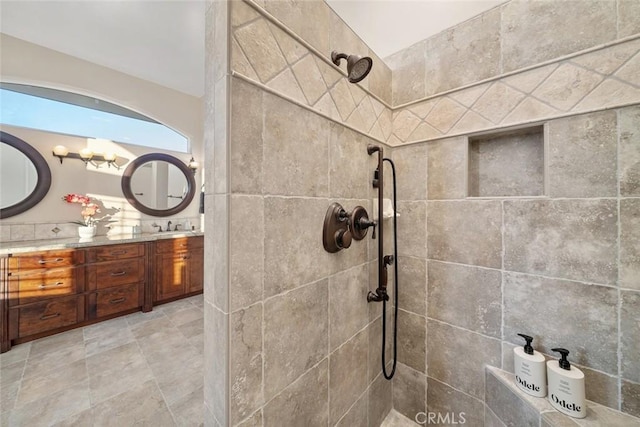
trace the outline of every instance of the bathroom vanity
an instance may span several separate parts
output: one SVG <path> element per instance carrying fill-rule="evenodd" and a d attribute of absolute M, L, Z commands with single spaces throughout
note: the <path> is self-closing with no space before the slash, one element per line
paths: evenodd
<path fill-rule="evenodd" d="M 0 248 L 0 351 L 8 351 L 12 345 L 141 310 L 145 312 L 151 311 L 154 305 L 197 294 L 203 292 L 203 233 L 188 232 L 114 237 L 97 237 L 86 243 L 74 238 L 63 241 L 22 242 L 5 249 Z"/>

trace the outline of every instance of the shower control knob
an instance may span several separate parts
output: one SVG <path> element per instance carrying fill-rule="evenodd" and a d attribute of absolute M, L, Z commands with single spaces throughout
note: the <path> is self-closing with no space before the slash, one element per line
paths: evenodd
<path fill-rule="evenodd" d="M 352 242 L 352 236 L 351 232 L 347 229 L 343 229 L 336 232 L 335 236 L 336 246 L 337 246 L 342 249 L 349 248 Z"/>

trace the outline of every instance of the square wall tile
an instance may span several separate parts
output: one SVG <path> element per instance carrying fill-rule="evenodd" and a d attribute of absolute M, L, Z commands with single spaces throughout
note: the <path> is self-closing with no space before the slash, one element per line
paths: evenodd
<path fill-rule="evenodd" d="M 501 289 L 502 275 L 500 271 L 468 266 L 444 263 L 436 261 L 428 261 L 428 316 L 434 319 L 497 338 L 501 338 L 502 318 L 502 293 Z"/>
<path fill-rule="evenodd" d="M 640 383 L 640 340 L 638 339 L 640 336 L 640 292 L 622 291 L 621 296 L 622 300 L 620 318 L 621 334 L 621 343 L 622 363 L 621 370 L 623 378 Z"/>
<path fill-rule="evenodd" d="M 329 401 L 330 425 L 334 425 L 344 416 L 351 406 L 361 395 L 366 390 L 368 383 L 367 379 L 368 365 L 368 330 L 364 329 L 330 355 L 329 382 Z"/>
<path fill-rule="evenodd" d="M 229 242 L 229 274 L 231 311 L 244 307 L 261 300 L 263 295 L 264 259 L 264 199 L 260 196 L 251 196 L 231 195 Z"/>
<path fill-rule="evenodd" d="M 425 88 L 425 55 L 427 51 L 427 40 L 424 40 L 386 58 L 385 61 L 392 70 L 392 88 L 393 106 L 399 105 L 422 98 L 426 95 Z"/>
<path fill-rule="evenodd" d="M 327 358 L 302 375 L 298 379 L 265 405 L 263 410 L 265 426 L 302 426 L 307 425 L 311 426 L 328 425 L 328 361 Z"/>
<path fill-rule="evenodd" d="M 393 408 L 408 418 L 413 420 L 419 412 L 426 412 L 426 377 L 424 373 L 415 370 L 401 363 L 397 363 L 396 372 L 393 379 Z"/>
<path fill-rule="evenodd" d="M 504 267 L 508 270 L 603 284 L 614 284 L 617 278 L 617 204 L 615 200 L 513 200 L 504 202 L 505 223 L 504 240 Z"/>
<path fill-rule="evenodd" d="M 428 252 L 431 259 L 495 268 L 501 268 L 502 262 L 502 211 L 501 202 L 497 201 L 475 200 L 471 201 L 434 201 L 428 202 L 428 218 L 427 222 L 428 238 Z"/>
<path fill-rule="evenodd" d="M 328 355 L 328 280 L 325 279 L 315 283 L 269 299 L 265 302 L 264 315 L 264 385 L 265 401 L 269 400 L 297 379 L 304 373 Z"/>
<path fill-rule="evenodd" d="M 398 201 L 396 208 L 398 215 L 397 231 L 398 235 L 398 255 L 426 258 L 427 254 L 427 234 L 425 229 L 425 225 L 427 221 L 427 203 L 423 201 Z M 386 248 L 391 248 L 393 245 L 385 245 Z"/>
<path fill-rule="evenodd" d="M 232 425 L 247 417 L 265 403 L 262 392 L 263 388 L 262 327 L 262 312 L 263 308 L 262 304 L 256 304 L 250 307 L 231 314 L 230 319 L 231 329 L 229 356 L 231 361 L 230 372 L 231 385 L 230 406 L 230 417 Z"/>
<path fill-rule="evenodd" d="M 263 135 L 264 147 L 264 194 L 275 195 L 317 197 L 328 196 L 329 192 L 328 172 L 329 166 L 329 122 L 324 118 L 277 96 L 265 93 L 264 104 L 264 121 L 269 125 L 265 127 Z"/>
<path fill-rule="evenodd" d="M 415 314 L 399 310 L 398 315 L 397 341 L 398 361 L 420 372 L 425 373 L 426 369 L 425 363 L 426 345 L 426 321 L 425 317 L 416 315 Z M 391 340 L 392 335 L 387 334 L 387 339 Z M 392 355 L 389 355 L 388 360 L 392 360 Z M 391 323 L 389 317 L 388 322 Z"/>
<path fill-rule="evenodd" d="M 367 263 L 339 273 L 329 278 L 329 315 L 330 347 L 332 351 L 350 339 L 359 331 L 366 326 L 369 320 L 369 307 L 366 299 L 369 287 L 369 273 Z"/>
<path fill-rule="evenodd" d="M 324 217 L 329 206 L 329 200 L 325 199 L 265 197 L 265 261 L 264 294 L 266 298 L 294 288 L 329 276 L 332 263 L 332 256 L 324 250 L 321 241 Z"/>
<path fill-rule="evenodd" d="M 416 144 L 410 146 L 394 148 L 392 154 L 392 158 L 395 164 L 396 169 L 397 187 L 398 192 L 397 197 L 400 200 L 427 200 L 427 165 L 428 161 L 426 144 Z M 391 180 L 386 182 L 391 185 Z"/>
<path fill-rule="evenodd" d="M 427 264 L 425 259 L 402 256 L 396 261 L 398 266 L 398 281 L 402 291 L 398 293 L 398 304 L 401 309 L 407 311 L 423 316 L 426 315 L 427 289 Z M 392 276 L 394 267 L 390 266 L 388 274 Z"/>
<path fill-rule="evenodd" d="M 483 426 L 484 414 L 484 406 L 483 402 L 467 394 L 455 389 L 444 383 L 428 376 L 427 381 L 427 409 L 429 413 L 439 413 L 443 416 L 448 413 L 451 421 L 446 424 L 460 424 L 476 426 Z M 461 417 L 461 413 L 464 413 L 464 424 Z"/>
<path fill-rule="evenodd" d="M 235 193 L 256 194 L 262 194 L 263 190 L 263 104 L 262 100 L 264 91 L 238 78 L 232 78 L 231 110 L 230 153 L 229 181 L 231 191 Z"/>
<path fill-rule="evenodd" d="M 515 343 L 521 343 L 516 333 L 523 333 L 534 336 L 537 350 L 552 354 L 551 349 L 559 346 L 571 350 L 569 358 L 572 362 L 613 374 L 618 373 L 617 344 L 617 310 L 618 298 L 616 289 L 609 287 L 590 285 L 564 280 L 549 279 L 517 273 L 505 273 L 504 281 L 504 331 L 505 339 Z"/>
<path fill-rule="evenodd" d="M 618 122 L 619 124 L 619 144 L 620 192 L 621 196 L 640 196 L 640 107 L 637 106 L 633 107 L 629 107 L 619 110 Z"/>
<path fill-rule="evenodd" d="M 392 382 L 387 380 L 380 374 L 370 386 L 368 392 L 368 406 L 369 427 L 375 427 L 380 426 L 383 421 L 391 410 L 393 405 L 392 392 Z"/>
<path fill-rule="evenodd" d="M 549 132 L 548 177 L 550 197 L 571 197 L 575 198 L 596 197 L 616 197 L 617 190 L 617 120 L 615 111 L 606 111 L 553 120 L 548 125 Z"/>
<path fill-rule="evenodd" d="M 468 149 L 467 138 L 461 137 L 435 141 L 428 144 L 428 196 L 429 200 L 451 199 L 464 199 L 467 195 L 467 172 L 468 160 L 467 162 Z"/>
<path fill-rule="evenodd" d="M 374 141 L 343 126 L 331 123 L 329 151 L 330 161 L 329 178 L 329 190 L 331 197 L 350 199 L 363 199 L 368 197 L 369 191 L 373 174 L 373 170 L 369 168 L 369 157 L 367 153 L 367 144 Z"/>
<path fill-rule="evenodd" d="M 640 199 L 623 199 L 620 203 L 620 226 L 621 230 L 620 247 L 620 275 L 619 282 L 621 287 L 640 290 Z"/>
<path fill-rule="evenodd" d="M 429 349 L 427 356 L 428 376 L 481 400 L 484 400 L 484 365 L 499 366 L 501 358 L 501 344 L 498 340 L 429 319 L 428 326 L 427 344 Z"/>

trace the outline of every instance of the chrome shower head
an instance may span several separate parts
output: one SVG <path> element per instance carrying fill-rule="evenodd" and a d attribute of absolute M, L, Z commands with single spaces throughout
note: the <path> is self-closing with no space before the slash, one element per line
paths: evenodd
<path fill-rule="evenodd" d="M 358 83 L 366 77 L 371 70 L 373 63 L 372 59 L 369 57 L 361 57 L 357 55 L 349 55 L 333 51 L 331 55 L 332 62 L 339 67 L 341 59 L 347 59 L 347 70 L 349 83 Z"/>

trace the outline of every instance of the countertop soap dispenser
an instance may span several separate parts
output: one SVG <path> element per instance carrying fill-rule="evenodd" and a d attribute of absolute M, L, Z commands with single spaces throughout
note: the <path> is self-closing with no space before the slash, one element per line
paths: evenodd
<path fill-rule="evenodd" d="M 570 416 L 577 418 L 584 418 L 586 415 L 586 404 L 584 378 L 584 373 L 577 368 L 571 365 L 567 359 L 569 351 L 563 348 L 555 348 L 551 350 L 561 354 L 561 360 L 551 360 L 547 362 L 547 370 L 549 394 L 549 400 L 556 409 Z"/>
<path fill-rule="evenodd" d="M 547 388 L 545 362 L 545 357 L 537 351 L 535 351 L 531 345 L 533 338 L 530 336 L 522 334 L 517 334 L 526 340 L 524 347 L 518 347 L 514 348 L 514 370 L 517 386 L 525 392 L 536 397 L 545 397 L 547 393 Z"/>

